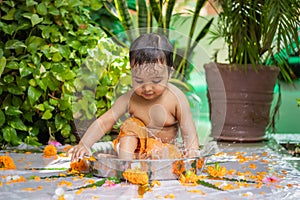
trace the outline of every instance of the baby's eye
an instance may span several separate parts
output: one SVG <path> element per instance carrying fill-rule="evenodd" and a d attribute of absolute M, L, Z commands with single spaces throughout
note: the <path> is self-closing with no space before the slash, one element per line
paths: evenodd
<path fill-rule="evenodd" d="M 153 80 L 151 81 L 155 84 L 157 84 L 161 82 L 160 78 L 159 80 Z"/>
<path fill-rule="evenodd" d="M 143 82 L 143 81 L 138 79 L 138 81 L 136 78 L 135 82 L 139 84 L 142 84 Z"/>

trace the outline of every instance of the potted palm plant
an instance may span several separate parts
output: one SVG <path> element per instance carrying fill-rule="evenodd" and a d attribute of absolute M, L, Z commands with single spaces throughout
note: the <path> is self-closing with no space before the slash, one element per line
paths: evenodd
<path fill-rule="evenodd" d="M 286 55 L 291 54 L 299 48 L 299 28 L 300 4 L 299 0 L 287 0 L 283 1 L 273 0 L 222 0 L 218 2 L 222 9 L 219 15 L 217 28 L 213 32 L 213 41 L 217 38 L 222 37 L 228 48 L 228 58 L 226 63 L 218 63 L 217 61 L 204 65 L 208 87 L 208 95 L 210 106 L 210 115 L 212 127 L 211 133 L 212 137 L 219 140 L 234 141 L 260 141 L 265 139 L 265 132 L 270 120 L 270 106 L 272 102 L 274 88 L 279 72 L 281 77 L 288 81 L 292 81 L 294 74 L 285 61 L 285 57 L 279 57 L 277 53 L 285 49 Z"/>

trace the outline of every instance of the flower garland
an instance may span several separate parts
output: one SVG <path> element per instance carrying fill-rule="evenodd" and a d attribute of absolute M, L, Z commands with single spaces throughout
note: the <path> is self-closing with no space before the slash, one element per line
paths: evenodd
<path fill-rule="evenodd" d="M 16 167 L 12 158 L 8 156 L 0 156 L 0 169 L 3 170 L 12 169 L 16 169 Z"/>

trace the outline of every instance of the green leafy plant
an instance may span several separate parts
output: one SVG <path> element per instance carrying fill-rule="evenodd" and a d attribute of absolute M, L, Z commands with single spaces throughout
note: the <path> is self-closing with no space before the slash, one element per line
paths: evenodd
<path fill-rule="evenodd" d="M 252 64 L 255 68 L 261 64 L 274 65 L 280 68 L 281 75 L 284 80 L 291 82 L 293 78 L 296 78 L 294 73 L 288 64 L 287 61 L 288 56 L 295 53 L 299 50 L 300 39 L 299 34 L 300 22 L 299 18 L 300 12 L 299 8 L 300 4 L 299 0 L 288 0 L 284 1 L 270 0 L 224 0 L 218 1 L 222 9 L 222 10 L 219 14 L 219 19 L 216 31 L 211 31 L 214 34 L 213 41 L 217 38 L 223 37 L 228 48 L 228 63 L 244 64 Z"/>
<path fill-rule="evenodd" d="M 112 103 L 116 97 L 127 91 L 130 87 L 131 82 L 128 53 L 128 49 L 121 47 L 108 38 L 101 38 L 95 48 L 88 50 L 88 56 L 78 72 L 77 73 L 77 77 L 74 81 L 74 85 L 76 90 L 76 96 L 72 105 L 74 116 L 74 120 L 78 134 L 83 135 L 85 131 L 94 120 L 105 112 L 110 108 Z"/>
<path fill-rule="evenodd" d="M 113 1 L 103 1 L 103 5 L 98 9 L 96 9 L 91 12 L 91 16 L 94 21 L 99 24 L 101 28 L 119 44 L 125 46 L 129 46 L 132 41 L 139 35 L 144 33 L 156 31 L 157 32 L 162 33 L 169 37 L 169 33 L 173 28 L 172 23 L 176 23 L 176 19 L 180 18 L 183 13 L 178 13 L 174 14 L 173 12 L 177 2 L 176 0 L 162 1 L 164 0 L 152 0 L 148 1 L 144 0 L 115 0 Z M 174 77 L 177 78 L 187 78 L 193 66 L 188 62 L 190 59 L 194 50 L 198 43 L 207 33 L 214 19 L 209 19 L 200 31 L 196 33 L 197 22 L 200 16 L 200 11 L 207 1 L 205 0 L 197 0 L 194 11 L 189 11 L 188 15 L 192 18 L 192 20 L 188 34 L 188 40 L 183 49 L 179 49 L 175 42 L 175 64 L 177 68 L 177 72 Z"/>
<path fill-rule="evenodd" d="M 78 138 L 74 135 L 72 102 L 76 101 L 76 88 L 74 84 L 77 74 L 88 55 L 88 50 L 96 47 L 100 39 L 106 36 L 103 30 L 93 24 L 86 6 L 100 6 L 99 1 L 86 1 L 74 0 L 70 1 L 46 0 L 39 1 L 29 0 L 23 1 L 0 1 L 0 77 L 0 143 L 2 147 L 7 144 L 16 146 L 22 142 L 32 145 L 39 145 L 48 141 L 49 135 L 49 129 L 54 134 L 57 140 L 63 143 L 75 143 Z M 101 99 L 99 105 L 95 107 L 101 107 L 100 114 L 104 108 Z M 110 97 L 105 103 L 107 110 L 110 105 Z M 98 100 L 105 94 L 98 91 Z M 111 76 L 105 76 L 108 82 L 111 81 Z"/>

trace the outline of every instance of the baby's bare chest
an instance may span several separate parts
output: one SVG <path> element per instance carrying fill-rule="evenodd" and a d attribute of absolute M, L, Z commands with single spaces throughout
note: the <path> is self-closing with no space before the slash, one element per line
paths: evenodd
<path fill-rule="evenodd" d="M 171 101 L 169 104 L 167 104 L 163 102 L 159 102 L 161 103 L 147 104 L 149 105 L 136 104 L 132 103 L 129 109 L 129 112 L 132 117 L 136 117 L 143 121 L 147 127 L 154 128 L 161 128 L 171 126 L 177 123 L 176 114 L 175 116 L 176 111 L 176 107 L 174 103 L 173 106 Z"/>

